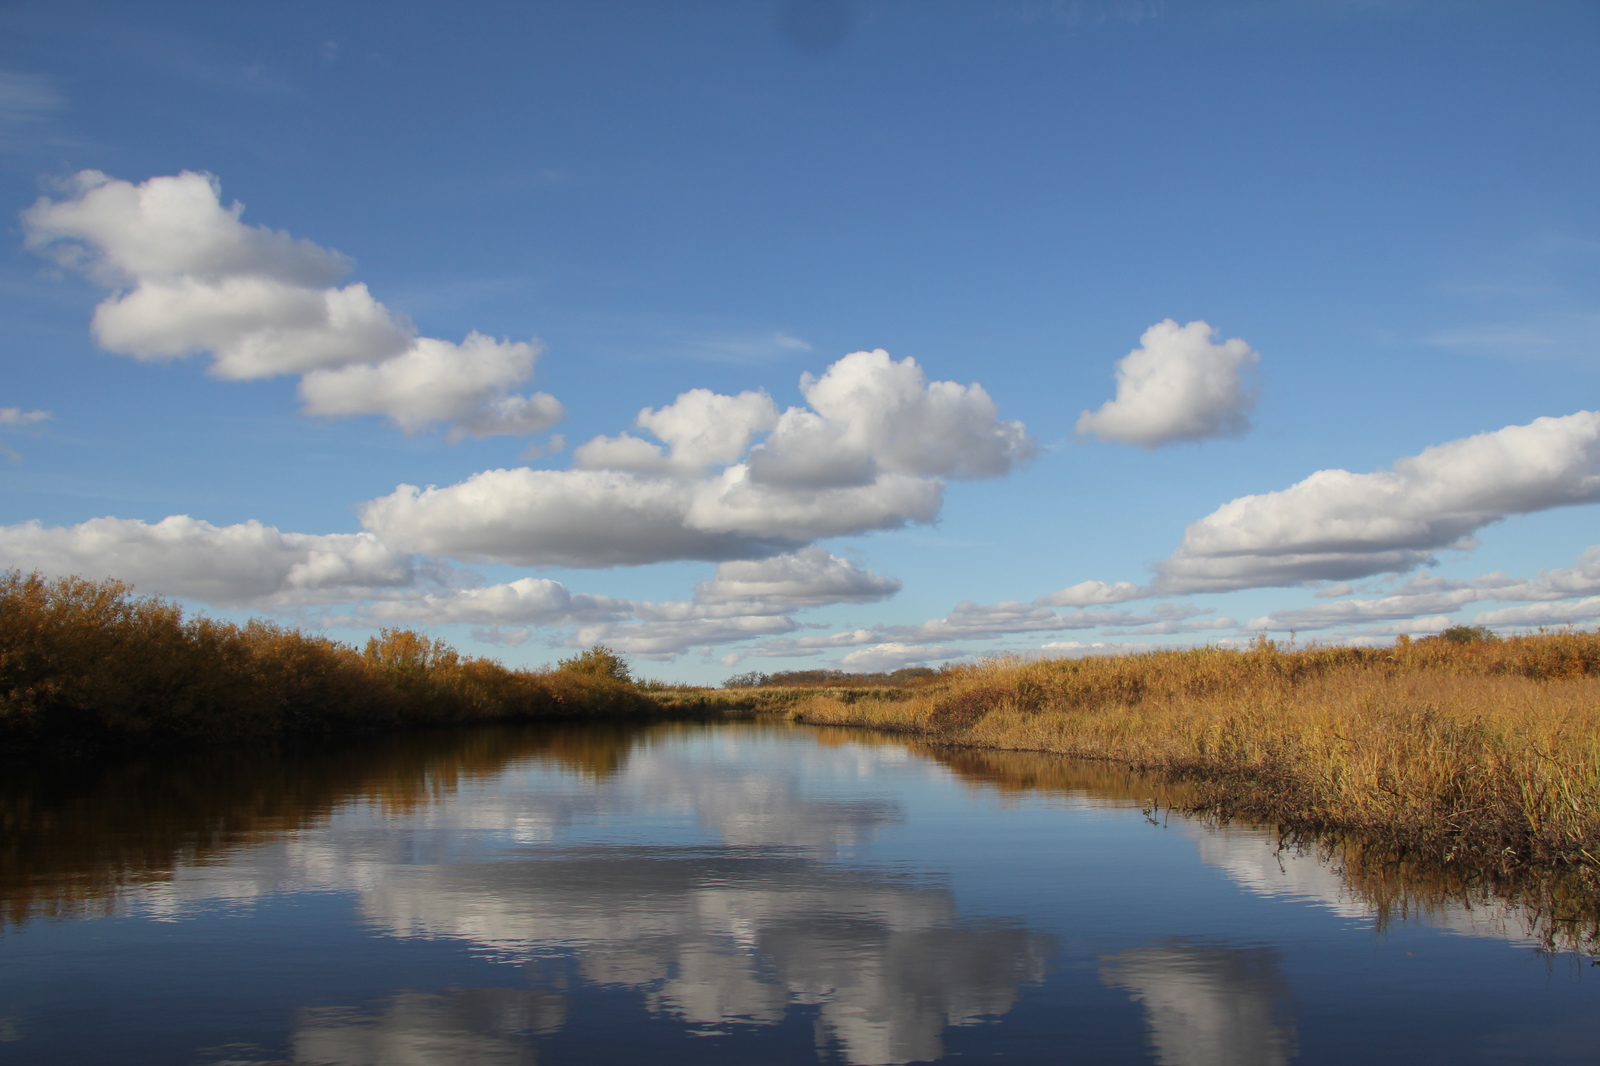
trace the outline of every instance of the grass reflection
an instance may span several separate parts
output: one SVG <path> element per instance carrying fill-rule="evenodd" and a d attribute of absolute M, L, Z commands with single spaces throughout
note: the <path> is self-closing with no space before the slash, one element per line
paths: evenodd
<path fill-rule="evenodd" d="M 1205 805 L 1204 782 L 1175 781 L 1113 762 L 1070 759 L 1044 753 L 945 747 L 901 735 L 829 727 L 618 723 L 614 724 L 497 726 L 404 733 L 358 742 L 149 755 L 97 764 L 40 762 L 10 767 L 0 786 L 0 922 L 13 925 L 41 917 L 60 918 L 112 913 L 130 887 L 167 880 L 178 866 L 222 860 L 228 852 L 321 825 L 341 806 L 360 802 L 397 815 L 416 811 L 521 763 L 552 765 L 597 781 L 618 775 L 639 750 L 708 729 L 807 730 L 822 744 L 899 747 L 940 763 L 971 786 L 1015 795 L 1045 791 L 1112 805 L 1185 810 Z M 1499 914 L 1546 948 L 1600 955 L 1600 913 L 1590 872 L 1580 867 L 1482 868 L 1400 848 L 1385 839 L 1346 832 L 1281 836 L 1282 847 L 1314 855 L 1338 874 L 1348 895 L 1372 910 L 1380 923 L 1470 909 Z"/>

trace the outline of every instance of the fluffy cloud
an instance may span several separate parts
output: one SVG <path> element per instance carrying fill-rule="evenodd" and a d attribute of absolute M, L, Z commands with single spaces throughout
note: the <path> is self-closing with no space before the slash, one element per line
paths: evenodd
<path fill-rule="evenodd" d="M 858 629 L 852 631 L 821 636 L 805 637 L 766 642 L 757 646 L 748 653 L 751 657 L 772 658 L 795 657 L 808 657 L 823 651 L 841 648 L 867 646 L 884 642 L 884 638 L 871 629 Z"/>
<path fill-rule="evenodd" d="M 696 586 L 695 601 L 705 604 L 756 603 L 788 610 L 838 603 L 868 603 L 888 598 L 900 590 L 901 582 L 856 567 L 851 563 L 818 547 L 810 547 L 795 553 L 763 560 L 726 562 L 719 565 L 715 580 Z"/>
<path fill-rule="evenodd" d="M 766 485 L 800 488 L 850 487 L 867 484 L 885 472 L 919 477 L 979 478 L 1001 476 L 1033 456 L 1037 448 L 1020 421 L 1000 422 L 997 406 L 980 384 L 962 386 L 954 382 L 927 382 L 920 367 L 910 357 L 896 362 L 884 350 L 851 353 L 835 363 L 819 378 L 804 374 L 800 387 L 812 410 L 791 408 L 784 412 L 770 437 L 752 452 L 749 463 L 752 480 Z"/>
<path fill-rule="evenodd" d="M 690 559 L 712 561 L 758 558 L 798 548 L 815 539 L 933 520 L 942 499 L 942 486 L 934 481 L 886 477 L 871 485 L 854 488 L 784 493 L 751 484 L 742 465 L 715 477 L 692 481 L 609 470 L 540 471 L 523 468 L 485 471 L 451 487 L 421 489 L 406 484 L 361 509 L 362 523 L 389 543 L 411 550 L 466 559 L 590 568 Z"/>
<path fill-rule="evenodd" d="M 1390 594 L 1379 598 L 1346 600 L 1299 609 L 1281 610 L 1250 621 L 1247 629 L 1280 631 L 1292 629 L 1305 631 L 1382 621 L 1410 621 L 1412 631 L 1423 621 L 1432 622 L 1471 603 L 1487 601 L 1539 601 L 1529 606 L 1506 608 L 1479 614 L 1471 622 L 1496 627 L 1555 625 L 1573 623 L 1591 618 L 1587 605 L 1600 594 L 1600 545 L 1587 549 L 1574 568 L 1544 570 L 1532 579 L 1514 578 L 1498 572 L 1463 581 L 1425 575 L 1414 578 Z M 1349 585 L 1340 586 L 1347 594 Z"/>
<path fill-rule="evenodd" d="M 598 595 L 572 593 L 558 581 L 524 577 L 512 582 L 485 587 L 422 592 L 373 604 L 361 611 L 361 620 L 370 623 L 398 623 L 433 625 L 462 623 L 492 628 L 503 626 L 561 626 L 626 617 L 633 607 L 631 602 Z"/>
<path fill-rule="evenodd" d="M 1339 469 L 1320 471 L 1285 490 L 1235 499 L 1189 527 L 1175 554 L 1158 564 L 1151 594 L 1175 594 L 1292 585 L 1315 580 L 1343 581 L 1388 572 L 1405 572 L 1427 563 L 1438 549 L 1469 546 L 1473 532 L 1508 515 L 1600 501 L 1600 413 L 1586 411 L 1563 417 L 1547 417 L 1431 447 L 1394 463 L 1392 470 L 1360 475 Z"/>
<path fill-rule="evenodd" d="M 1600 617 L 1600 596 L 1592 596 L 1579 600 L 1561 603 L 1541 603 L 1483 612 L 1471 619 L 1472 624 L 1496 628 L 1531 628 L 1545 626 L 1559 626 L 1592 621 Z"/>
<path fill-rule="evenodd" d="M 1141 346 L 1116 363 L 1117 395 L 1095 412 L 1083 411 L 1076 426 L 1079 434 L 1152 448 L 1171 443 L 1240 435 L 1249 429 L 1247 414 L 1256 401 L 1253 390 L 1248 387 L 1244 376 L 1258 364 L 1259 356 L 1243 339 L 1215 342 L 1215 330 L 1202 320 L 1180 326 L 1170 318 L 1149 328 L 1141 338 Z"/>
<path fill-rule="evenodd" d="M 564 414 L 559 403 L 547 395 L 517 396 L 508 391 L 531 375 L 537 347 L 526 343 L 498 342 L 472 333 L 462 345 L 417 336 L 411 324 L 376 301 L 362 283 L 333 287 L 349 268 L 346 259 L 308 241 L 240 221 L 242 205 L 223 206 L 215 179 L 195 172 L 152 178 L 138 185 L 85 170 L 74 178 L 72 196 L 56 202 L 44 197 L 21 215 L 28 247 L 115 290 L 95 311 L 91 329 L 103 348 L 147 360 L 169 360 L 209 351 L 215 375 L 238 380 L 302 373 L 301 395 L 311 415 L 385 415 L 408 433 L 435 422 L 451 426 L 454 436 L 543 432 Z"/>
<path fill-rule="evenodd" d="M 765 393 L 748 391 L 731 397 L 698 387 L 680 395 L 674 403 L 658 410 L 646 408 L 636 417 L 636 424 L 668 444 L 669 451 L 624 433 L 616 437 L 597 437 L 574 451 L 574 466 L 581 469 L 612 469 L 651 473 L 675 472 L 694 476 L 714 465 L 737 463 L 756 434 L 770 430 L 779 418 L 774 404 Z"/>
<path fill-rule="evenodd" d="M 935 645 L 913 645 L 895 642 L 889 642 L 849 653 L 840 660 L 840 668 L 856 672 L 884 672 L 911 666 L 924 665 L 928 662 L 962 657 L 968 653 L 958 647 Z"/>
<path fill-rule="evenodd" d="M 1287 630 L 1310 631 L 1348 625 L 1384 621 L 1411 619 L 1424 615 L 1451 612 L 1479 597 L 1469 589 L 1451 592 L 1441 592 L 1400 594 L 1369 600 L 1353 600 L 1319 605 L 1307 608 L 1276 611 L 1269 615 L 1251 619 L 1246 628 L 1253 630 L 1283 631 Z"/>
<path fill-rule="evenodd" d="M 577 647 L 604 642 L 628 654 L 657 659 L 671 658 L 692 648 L 784 634 L 800 628 L 790 615 L 795 610 L 843 602 L 870 602 L 892 596 L 901 585 L 817 548 L 758 561 L 723 564 L 713 579 L 699 585 L 692 601 L 644 602 L 573 592 L 558 581 L 529 577 L 485 587 L 448 587 L 462 576 L 441 565 L 398 553 L 371 533 L 320 535 L 287 533 L 254 521 L 221 528 L 183 515 L 153 523 L 104 517 L 70 527 L 46 527 L 36 521 L 0 528 L 0 565 L 53 576 L 116 577 L 143 592 L 187 598 L 222 607 L 290 608 L 367 601 L 351 613 L 325 621 L 356 625 L 473 625 L 499 640 L 526 640 L 526 627 L 570 628 L 565 642 Z"/>
<path fill-rule="evenodd" d="M 901 585 L 815 547 L 759 561 L 722 563 L 714 579 L 699 584 L 691 601 L 642 602 L 571 592 L 558 581 L 530 578 L 484 587 L 402 591 L 391 593 L 338 621 L 355 624 L 466 624 L 479 627 L 474 636 L 496 643 L 521 643 L 529 637 L 528 627 L 578 627 L 560 637 L 566 645 L 582 647 L 602 642 L 627 655 L 667 660 L 694 648 L 785 634 L 800 627 L 790 616 L 796 610 L 844 602 L 872 602 L 894 594 Z"/>
<path fill-rule="evenodd" d="M 657 660 L 670 659 L 692 648 L 737 642 L 753 638 L 790 632 L 800 627 L 793 619 L 783 614 L 761 615 L 752 614 L 721 617 L 690 617 L 661 619 L 629 624 L 602 624 L 580 627 L 568 643 L 576 648 L 601 643 L 632 656 Z"/>
<path fill-rule="evenodd" d="M 1079 607 L 1120 603 L 1149 596 L 1149 589 L 1124 581 L 1113 584 L 1100 581 L 1084 581 L 1035 600 L 1035 605 Z"/>
<path fill-rule="evenodd" d="M 76 575 L 92 579 L 111 576 L 132 584 L 141 592 L 183 597 L 221 606 L 281 606 L 370 596 L 378 590 L 409 586 L 420 577 L 412 559 L 394 552 L 370 533 L 317 535 L 287 533 L 255 521 L 220 527 L 185 516 L 172 516 L 153 524 L 128 519 L 98 518 L 70 527 L 46 527 L 36 521 L 0 528 L 0 565 L 56 576 Z"/>
<path fill-rule="evenodd" d="M 838 649 L 855 648 L 840 660 L 842 667 L 866 669 L 859 664 L 877 660 L 866 654 L 880 648 L 946 648 L 951 654 L 929 654 L 901 661 L 899 665 L 927 659 L 948 658 L 958 653 L 944 642 L 993 639 L 1019 633 L 1046 633 L 1117 626 L 1140 635 L 1174 633 L 1233 628 L 1238 624 L 1231 617 L 1191 623 L 1187 621 L 1206 612 L 1188 605 L 1160 604 L 1143 613 L 1104 610 L 1050 611 L 1041 606 L 1005 601 L 994 605 L 962 602 L 945 617 L 913 625 L 882 625 L 840 633 L 775 640 L 758 645 L 747 654 L 753 657 L 802 657 Z M 884 663 L 893 658 L 886 652 Z"/>
<path fill-rule="evenodd" d="M 664 447 L 628 434 L 595 438 L 575 450 L 573 470 L 547 472 L 523 468 L 486 471 L 444 488 L 404 486 L 366 505 L 361 514 L 366 527 L 403 550 L 520 564 L 595 567 L 645 564 L 675 559 L 752 560 L 803 548 L 816 540 L 932 521 L 941 509 L 945 477 L 1000 476 L 1031 456 L 1035 446 L 1020 423 L 999 421 L 994 403 L 980 386 L 927 381 L 913 359 L 896 362 L 878 351 L 848 354 L 819 378 L 803 377 L 801 385 L 814 410 L 792 408 L 779 417 L 765 393 L 726 396 L 699 389 L 682 394 L 668 407 L 642 410 L 635 423 L 661 440 Z M 768 428 L 772 432 L 751 450 L 750 443 Z"/>
<path fill-rule="evenodd" d="M 789 615 L 796 610 L 838 603 L 863 603 L 884 599 L 898 592 L 901 583 L 858 567 L 817 547 L 762 560 L 720 563 L 714 580 L 697 585 L 693 601 L 630 604 L 631 621 L 593 625 L 579 629 L 570 643 L 579 646 L 604 642 L 620 651 L 648 658 L 670 658 L 690 649 L 784 634 L 800 627 Z"/>
<path fill-rule="evenodd" d="M 298 388 L 308 414 L 330 416 L 382 414 L 410 434 L 434 423 L 451 424 L 451 437 L 541 433 L 565 416 L 563 406 L 549 394 L 509 395 L 508 390 L 531 375 L 539 347 L 529 343 L 498 341 L 474 332 L 459 345 L 429 338 L 417 338 L 405 351 L 381 362 L 312 371 L 304 376 Z"/>

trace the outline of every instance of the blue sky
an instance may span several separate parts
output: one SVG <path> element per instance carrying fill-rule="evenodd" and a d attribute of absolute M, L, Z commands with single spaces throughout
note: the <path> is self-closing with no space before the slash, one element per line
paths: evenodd
<path fill-rule="evenodd" d="M 1 266 L 0 566 L 115 577 L 224 617 L 270 616 L 357 642 L 379 625 L 417 625 L 473 651 L 533 666 L 603 640 L 660 678 L 714 681 L 741 670 L 892 668 L 1007 651 L 1050 654 L 1273 637 L 1381 643 L 1463 622 L 1511 630 L 1600 620 L 1600 415 L 1600 200 L 1599 6 L 1587 3 L 639 2 L 634 3 L 161 5 L 10 4 L 0 10 L 0 200 L 10 221 Z"/>

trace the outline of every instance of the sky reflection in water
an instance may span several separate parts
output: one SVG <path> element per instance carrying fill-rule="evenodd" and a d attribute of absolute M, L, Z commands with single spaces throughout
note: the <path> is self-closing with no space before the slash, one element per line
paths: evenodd
<path fill-rule="evenodd" d="M 641 731 L 516 730 L 404 740 L 337 756 L 249 760 L 202 770 L 156 765 L 80 793 L 8 794 L 7 822 L 45 827 L 7 854 L 0 881 L 12 920 L 0 948 L 0 1048 L 14 1061 L 396 1064 L 668 1061 L 902 1063 L 953 1057 L 1256 1066 L 1449 1051 L 1449 1060 L 1568 1061 L 1595 1036 L 1596 981 L 1578 961 L 1534 953 L 1521 916 L 1509 905 L 1439 905 L 1380 933 L 1372 906 L 1315 856 L 1280 852 L 1269 834 L 1172 818 L 1152 826 L 1139 811 L 1151 785 L 1115 769 L 999 755 L 933 758 L 890 740 L 760 726 L 664 727 Z M 148 811 L 156 826 L 113 815 L 108 805 Z M 1453 1026 L 1445 1003 L 1476 1021 Z"/>

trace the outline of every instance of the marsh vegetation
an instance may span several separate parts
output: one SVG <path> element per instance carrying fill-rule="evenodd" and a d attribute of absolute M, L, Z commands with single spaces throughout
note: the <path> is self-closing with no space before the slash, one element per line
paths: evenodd
<path fill-rule="evenodd" d="M 511 670 L 493 660 L 463 656 L 446 643 L 406 629 L 384 629 L 360 650 L 333 640 L 257 620 L 240 625 L 203 616 L 186 617 L 180 608 L 159 598 L 134 596 L 121 582 L 64 578 L 52 580 L 12 571 L 0 575 L 0 749 L 43 748 L 86 750 L 179 742 L 216 741 L 517 719 L 646 714 L 658 708 L 631 680 L 621 658 L 597 648 L 542 671 Z"/>
<path fill-rule="evenodd" d="M 791 701 L 787 714 L 799 721 L 901 731 L 936 745 L 1037 752 L 1112 761 L 1186 784 L 1182 806 L 1223 818 L 1246 818 L 1278 825 L 1288 840 L 1340 848 L 1374 886 L 1400 866 L 1427 866 L 1448 879 L 1517 891 L 1534 882 L 1562 919 L 1593 924 L 1600 902 L 1600 633 L 1559 632 L 1497 640 L 1469 630 L 1377 649 L 1342 647 L 1287 648 L 1263 639 L 1245 652 L 1212 648 L 1074 660 L 1001 660 L 950 670 L 942 681 L 887 700 L 822 695 Z"/>
<path fill-rule="evenodd" d="M 1288 843 L 1337 850 L 1343 864 L 1380 899 L 1395 878 L 1515 900 L 1592 937 L 1600 911 L 1600 633 L 1556 632 L 1501 639 L 1466 626 L 1388 648 L 1288 647 L 1263 639 L 1247 650 L 1211 648 L 1070 660 L 999 659 L 971 665 L 863 676 L 824 671 L 741 676 L 715 689 L 636 680 L 623 658 L 599 646 L 540 670 L 514 670 L 409 630 L 385 629 L 362 649 L 260 621 L 241 625 L 185 614 L 162 599 L 136 597 L 116 581 L 52 580 L 12 572 L 0 577 L 0 750 L 120 751 L 168 744 L 403 730 L 419 726 L 563 719 L 767 715 L 803 723 L 897 732 L 932 751 L 1033 752 L 1113 763 L 1167 782 L 1151 804 L 1276 825 Z"/>

